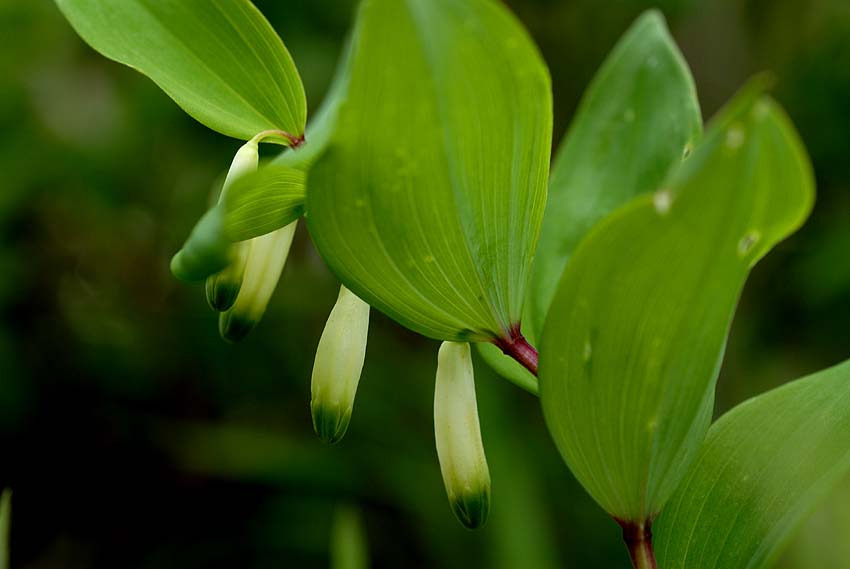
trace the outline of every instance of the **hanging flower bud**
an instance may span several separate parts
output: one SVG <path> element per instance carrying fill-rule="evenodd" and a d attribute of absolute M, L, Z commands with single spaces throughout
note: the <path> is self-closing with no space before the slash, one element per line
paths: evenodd
<path fill-rule="evenodd" d="M 250 240 L 241 286 L 232 307 L 220 315 L 219 328 L 222 338 L 231 342 L 237 342 L 244 338 L 262 318 L 272 294 L 276 287 L 285 264 L 297 225 L 297 220 L 284 227 L 265 235 Z"/>
<path fill-rule="evenodd" d="M 223 200 L 228 190 L 237 179 L 246 174 L 257 170 L 259 162 L 259 138 L 254 138 L 243 145 L 234 156 L 223 185 L 219 203 Z"/>
<path fill-rule="evenodd" d="M 229 309 L 235 302 L 242 284 L 245 269 L 250 248 L 250 243 L 246 242 L 234 243 L 230 248 L 230 262 L 226 268 L 206 279 L 206 295 L 209 305 L 215 310 L 223 312 Z M 245 175 L 257 170 L 259 161 L 258 140 L 255 138 L 244 145 L 238 150 L 232 162 L 223 185 L 219 200 L 219 205 L 223 202 L 230 188 L 236 180 Z"/>
<path fill-rule="evenodd" d="M 444 483 L 453 512 L 463 525 L 471 529 L 479 527 L 485 523 L 489 512 L 490 492 L 490 477 L 482 442 L 478 416 L 472 364 L 469 343 L 444 342 L 439 350 L 436 380 L 434 413 L 436 445 Z"/>
<path fill-rule="evenodd" d="M 248 257 L 251 247 L 251 241 L 246 241 L 233 244 L 230 251 L 230 262 L 227 267 L 206 279 L 205 287 L 206 297 L 209 305 L 213 310 L 224 312 L 233 306 L 241 288 Z"/>
<path fill-rule="evenodd" d="M 337 301 L 329 317 L 318 345 L 312 376 L 312 390 L 311 407 L 314 429 L 322 441 L 329 444 L 337 442 L 343 437 L 348 427 L 364 360 L 367 341 L 370 306 L 341 285 Z"/>

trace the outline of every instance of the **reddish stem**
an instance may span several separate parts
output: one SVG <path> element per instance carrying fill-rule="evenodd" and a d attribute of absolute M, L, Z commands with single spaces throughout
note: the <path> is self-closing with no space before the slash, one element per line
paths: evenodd
<path fill-rule="evenodd" d="M 526 368 L 537 378 L 538 372 L 538 352 L 521 334 L 519 325 L 515 325 L 511 330 L 508 338 L 497 338 L 493 343 L 501 349 L 505 355 L 511 357 Z"/>
<path fill-rule="evenodd" d="M 296 137 L 288 133 L 284 133 L 285 138 L 290 142 L 292 149 L 296 149 L 302 145 L 305 141 L 305 135 L 301 134 L 300 136 Z"/>
<path fill-rule="evenodd" d="M 277 136 L 285 139 L 289 142 L 292 149 L 296 149 L 302 145 L 305 141 L 305 133 L 298 136 L 293 135 L 285 131 L 279 130 L 267 130 L 256 135 L 253 140 L 259 143 L 263 139 L 270 136 Z"/>
<path fill-rule="evenodd" d="M 617 519 L 623 530 L 623 539 L 629 551 L 634 569 L 657 569 L 657 564 L 654 555 L 652 543 L 651 523 L 649 520 L 640 523 L 624 521 Z"/>

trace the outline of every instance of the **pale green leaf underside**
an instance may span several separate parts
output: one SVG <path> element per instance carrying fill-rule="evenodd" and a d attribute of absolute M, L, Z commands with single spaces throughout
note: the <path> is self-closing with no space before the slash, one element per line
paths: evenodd
<path fill-rule="evenodd" d="M 503 334 L 520 319 L 525 285 L 543 211 L 551 131 L 551 95 L 547 71 L 535 47 L 515 19 L 498 3 L 487 0 L 368 0 L 362 4 L 352 54 L 350 82 L 330 145 L 310 173 L 307 214 L 310 232 L 320 252 L 343 283 L 363 299 L 418 333 L 444 340 L 488 340 Z"/>
<path fill-rule="evenodd" d="M 770 567 L 794 531 L 828 493 L 850 473 L 850 361 L 786 385 L 743 403 L 725 415 L 712 426 L 697 459 L 654 527 L 656 551 L 660 569 L 760 569 Z"/>
<path fill-rule="evenodd" d="M 80 37 L 105 56 L 134 68 L 148 76 L 191 116 L 210 128 L 227 135 L 246 140 L 263 131 L 277 128 L 299 137 L 303 133 L 306 120 L 306 103 L 303 86 L 291 56 L 274 30 L 252 3 L 247 0 L 55 0 Z"/>
<path fill-rule="evenodd" d="M 685 149 L 691 147 L 701 135 L 702 119 L 693 81 L 689 70 L 658 12 L 649 11 L 637 20 L 613 49 L 591 83 L 557 153 L 551 173 L 546 210 L 523 314 L 522 331 L 532 344 L 536 345 L 557 284 L 570 256 L 586 233 L 605 216 L 634 197 L 657 189 L 671 170 L 681 162 Z M 492 345 L 478 344 L 484 358 L 504 376 L 532 391 L 537 391 L 537 380 L 524 368 Z"/>
<path fill-rule="evenodd" d="M 543 334 L 540 365 L 542 405 L 549 429 L 563 457 L 582 484 L 609 513 L 624 520 L 641 521 L 658 513 L 695 457 L 710 422 L 715 383 L 737 299 L 750 268 L 778 241 L 797 228 L 809 213 L 814 195 L 811 168 L 791 124 L 771 100 L 760 96 L 757 85 L 743 92 L 714 122 L 702 143 L 658 193 L 639 197 L 595 227 L 574 253 L 557 291 Z"/>

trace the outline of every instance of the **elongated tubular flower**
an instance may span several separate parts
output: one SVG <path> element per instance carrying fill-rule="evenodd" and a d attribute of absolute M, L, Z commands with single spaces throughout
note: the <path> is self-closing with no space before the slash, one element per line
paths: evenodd
<path fill-rule="evenodd" d="M 245 269 L 250 248 L 250 243 L 246 242 L 234 243 L 230 248 L 231 261 L 228 266 L 221 271 L 207 278 L 206 283 L 206 295 L 209 305 L 216 311 L 227 311 L 235 302 L 242 284 Z M 259 162 L 259 139 L 255 138 L 249 141 L 240 148 L 235 155 L 223 185 L 219 201 L 219 205 L 225 200 L 228 192 L 233 183 L 242 176 L 257 170 Z"/>
<path fill-rule="evenodd" d="M 245 337 L 261 319 L 279 280 L 287 259 L 297 225 L 297 220 L 287 226 L 249 241 L 249 248 L 242 283 L 235 301 L 230 309 L 220 314 L 219 327 L 221 337 L 230 342 L 237 342 Z"/>
<path fill-rule="evenodd" d="M 444 342 L 439 349 L 436 379 L 434 410 L 436 446 L 444 483 L 452 510 L 462 524 L 471 530 L 485 524 L 489 512 L 490 498 L 490 477 L 481 437 L 474 383 L 474 376 L 469 343 Z"/>
<path fill-rule="evenodd" d="M 342 285 L 337 301 L 327 321 L 318 346 L 312 374 L 311 412 L 315 431 L 322 441 L 329 444 L 337 442 L 344 436 L 349 424 L 364 361 L 367 342 L 370 306 Z"/>

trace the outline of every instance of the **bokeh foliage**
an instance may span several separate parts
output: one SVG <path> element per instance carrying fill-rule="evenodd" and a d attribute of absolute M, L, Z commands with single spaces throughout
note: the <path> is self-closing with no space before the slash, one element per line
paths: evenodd
<path fill-rule="evenodd" d="M 180 287 L 168 274 L 167 261 L 210 200 L 210 191 L 237 148 L 232 140 L 212 134 L 186 116 L 146 78 L 103 59 L 81 43 L 51 3 L 0 0 L 0 34 L 8 47 L 0 52 L 0 234 L 0 444 L 0 487 L 15 487 L 12 567 L 213 567 L 328 566 L 332 521 L 341 503 L 357 503 L 376 567 L 625 567 L 618 531 L 572 479 L 549 439 L 536 399 L 490 376 L 478 361 L 482 429 L 496 491 L 491 520 L 479 533 L 466 532 L 451 519 L 435 457 L 431 409 L 436 346 L 376 316 L 352 429 L 340 448 L 324 449 L 311 432 L 308 407 L 311 359 L 338 287 L 302 233 L 298 236 L 280 288 L 256 333 L 238 348 L 222 345 L 200 291 Z M 789 112 L 812 156 L 818 181 L 818 201 L 808 225 L 757 266 L 745 288 L 718 386 L 717 412 L 786 381 L 846 359 L 850 316 L 850 160 L 850 10 L 844 0 L 667 0 L 659 3 L 692 69 L 707 117 L 754 71 L 770 68 L 779 80 L 774 95 Z M 621 0 L 600 11 L 596 0 L 508 0 L 541 48 L 553 76 L 556 139 L 562 134 L 589 79 L 626 27 L 650 2 Z M 351 0 L 265 0 L 257 4 L 285 40 L 302 74 L 311 111 L 316 109 L 329 82 L 355 7 Z M 783 568 L 840 567 L 849 557 L 836 552 L 836 537 L 850 534 L 850 521 L 834 499 L 815 516 L 783 560 Z"/>

